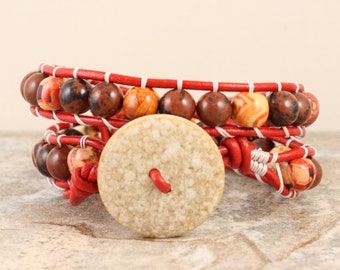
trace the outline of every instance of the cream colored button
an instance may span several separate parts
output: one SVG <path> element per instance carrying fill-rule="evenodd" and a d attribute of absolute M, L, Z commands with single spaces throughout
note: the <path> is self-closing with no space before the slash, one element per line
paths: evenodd
<path fill-rule="evenodd" d="M 216 145 L 207 133 L 191 121 L 175 116 L 158 114 L 142 117 L 132 121 L 121 128 L 113 135 L 107 143 L 101 155 L 98 171 L 98 183 L 100 195 L 105 206 L 110 214 L 122 225 L 134 232 L 150 237 L 169 237 L 178 236 L 191 231 L 208 219 L 216 208 L 223 194 L 225 178 L 225 172 L 221 155 Z M 171 186 L 171 192 L 163 193 L 154 185 L 149 175 L 150 170 L 156 168 Z"/>

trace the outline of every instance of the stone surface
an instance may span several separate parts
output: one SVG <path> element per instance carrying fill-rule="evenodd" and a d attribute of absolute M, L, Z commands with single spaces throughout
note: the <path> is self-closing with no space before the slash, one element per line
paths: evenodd
<path fill-rule="evenodd" d="M 317 159 L 323 167 L 323 179 L 319 186 L 303 193 L 299 198 L 292 200 L 283 199 L 273 192 L 272 188 L 256 181 L 227 172 L 226 188 L 221 202 L 212 218 L 190 233 L 178 238 L 162 239 L 147 239 L 128 231 L 115 222 L 106 211 L 98 195 L 93 195 L 77 207 L 73 207 L 61 196 L 61 192 L 50 187 L 34 167 L 31 160 L 31 149 L 43 134 L 0 134 L 0 182 L 0 269 L 340 269 L 340 201 L 339 197 L 340 179 L 340 146 L 339 133 L 318 133 L 308 134 L 304 141 L 318 147 Z"/>

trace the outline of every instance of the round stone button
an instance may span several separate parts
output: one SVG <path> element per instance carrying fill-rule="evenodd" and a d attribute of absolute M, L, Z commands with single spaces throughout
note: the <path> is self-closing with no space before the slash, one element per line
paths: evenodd
<path fill-rule="evenodd" d="M 208 219 L 216 208 L 223 194 L 225 178 L 225 172 L 221 155 L 215 143 L 204 130 L 189 120 L 175 116 L 158 114 L 138 118 L 130 122 L 118 130 L 107 143 L 101 155 L 98 171 L 98 185 L 101 198 L 108 211 L 116 221 L 133 232 L 149 237 L 172 237 L 181 235 L 191 231 Z M 158 189 L 150 178 L 149 173 L 152 169 L 157 169 L 165 180 L 171 185 L 171 192 L 163 193 Z"/>

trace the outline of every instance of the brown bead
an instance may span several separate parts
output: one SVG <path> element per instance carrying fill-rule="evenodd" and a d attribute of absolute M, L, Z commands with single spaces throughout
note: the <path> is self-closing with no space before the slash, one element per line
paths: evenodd
<path fill-rule="evenodd" d="M 51 175 L 53 178 L 61 180 L 68 180 L 70 177 L 70 173 L 67 162 L 67 157 L 70 150 L 69 146 L 63 145 L 62 147 L 56 146 L 51 150 L 47 157 L 47 163 L 46 161 L 48 171 Z"/>
<path fill-rule="evenodd" d="M 318 161 L 316 159 L 312 158 L 311 157 L 311 161 L 312 161 L 314 165 L 316 170 L 316 174 L 315 179 L 313 183 L 309 188 L 310 189 L 311 189 L 317 186 L 321 181 L 323 173 L 322 168 Z"/>
<path fill-rule="evenodd" d="M 218 126 L 225 123 L 231 116 L 232 112 L 232 107 L 231 103 L 225 95 L 219 92 L 208 92 L 201 97 L 198 102 L 196 110 L 199 117 L 202 122 L 209 126 Z"/>
<path fill-rule="evenodd" d="M 26 81 L 29 77 L 35 73 L 38 73 L 38 71 L 33 71 L 31 72 L 30 72 L 24 76 L 21 82 L 20 87 L 20 91 L 23 98 L 25 98 L 24 93 L 24 85 Z"/>
<path fill-rule="evenodd" d="M 37 93 L 38 87 L 41 81 L 47 77 L 45 74 L 38 72 L 31 72 L 22 79 L 21 86 L 20 85 L 22 95 L 26 101 L 32 105 L 37 106 L 38 106 L 37 97 Z"/>
<path fill-rule="evenodd" d="M 114 84 L 110 83 L 100 83 L 95 86 L 90 92 L 89 97 L 90 111 L 95 115 L 103 117 L 109 117 L 114 115 L 121 109 L 123 101 L 123 94 L 121 90 Z"/>
<path fill-rule="evenodd" d="M 183 90 L 176 89 L 168 91 L 160 100 L 159 105 L 159 112 L 162 114 L 169 114 L 179 116 L 190 120 L 193 116 L 195 112 L 195 108 L 196 106 L 195 102 L 193 98 L 188 92 L 184 90 Z"/>
<path fill-rule="evenodd" d="M 47 167 L 47 158 L 49 153 L 54 147 L 54 145 L 49 144 L 40 142 L 39 143 L 35 145 L 32 151 L 32 159 L 34 164 L 38 170 L 41 174 L 47 177 L 51 177 L 51 175 L 48 170 Z"/>
<path fill-rule="evenodd" d="M 82 79 L 71 79 L 64 83 L 60 90 L 59 95 L 60 103 L 63 109 L 67 112 L 76 114 L 80 114 L 86 112 L 89 108 L 88 96 L 90 91 L 92 87 L 88 82 Z"/>
<path fill-rule="evenodd" d="M 158 107 L 158 96 L 156 92 L 151 88 L 134 87 L 129 89 L 126 94 L 123 103 L 123 110 L 125 117 L 131 120 L 143 116 L 157 113 Z"/>
<path fill-rule="evenodd" d="M 275 92 L 270 95 L 269 100 L 269 120 L 273 125 L 278 126 L 288 126 L 295 122 L 298 116 L 299 110 L 299 105 L 297 100 L 294 95 L 287 91 L 281 91 L 279 92 Z"/>
<path fill-rule="evenodd" d="M 313 94 L 308 92 L 304 92 L 304 94 L 309 100 L 311 104 L 311 114 L 309 118 L 304 124 L 305 126 L 309 126 L 315 122 L 315 121 L 318 117 L 319 113 L 319 109 L 320 109 L 318 100 Z"/>
<path fill-rule="evenodd" d="M 275 143 L 271 140 L 267 138 L 257 138 L 251 141 L 255 146 L 256 149 L 260 149 L 267 152 L 271 151 L 275 146 Z"/>
<path fill-rule="evenodd" d="M 297 100 L 299 105 L 299 111 L 298 116 L 296 120 L 293 124 L 293 125 L 298 126 L 302 125 L 310 118 L 311 114 L 311 105 L 310 101 L 307 96 L 306 96 L 302 93 L 293 93 Z"/>

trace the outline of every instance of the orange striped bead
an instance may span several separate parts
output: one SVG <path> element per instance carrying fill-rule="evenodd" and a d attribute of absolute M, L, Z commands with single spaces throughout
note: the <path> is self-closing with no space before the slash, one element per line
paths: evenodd
<path fill-rule="evenodd" d="M 253 127 L 260 127 L 266 123 L 269 113 L 269 107 L 268 102 L 266 98 L 263 94 L 258 93 L 254 93 L 242 92 L 235 96 L 233 103 L 233 111 L 232 118 L 239 126 L 252 128 Z"/>
<path fill-rule="evenodd" d="M 157 113 L 158 109 L 158 96 L 156 92 L 150 88 L 134 87 L 127 91 L 123 103 L 123 111 L 125 116 L 130 120 L 143 116 Z"/>

